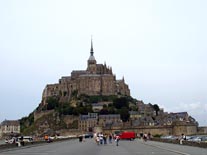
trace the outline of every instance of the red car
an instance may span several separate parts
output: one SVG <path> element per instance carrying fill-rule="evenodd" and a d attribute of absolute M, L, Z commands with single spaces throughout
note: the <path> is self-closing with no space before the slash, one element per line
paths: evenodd
<path fill-rule="evenodd" d="M 125 131 L 119 134 L 120 139 L 134 140 L 136 137 L 136 133 L 132 131 Z"/>

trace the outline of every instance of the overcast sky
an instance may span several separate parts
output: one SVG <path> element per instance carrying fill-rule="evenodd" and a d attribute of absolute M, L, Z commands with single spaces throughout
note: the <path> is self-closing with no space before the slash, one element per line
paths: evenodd
<path fill-rule="evenodd" d="M 201 126 L 207 126 L 207 46 L 207 0 L 87 0 L 0 0 L 0 74 L 0 121 L 7 119 L 18 119 L 31 113 L 41 102 L 42 92 L 46 84 L 50 84 L 57 83 L 61 76 L 69 76 L 73 70 L 85 70 L 90 53 L 90 43 L 91 35 L 93 35 L 94 53 L 97 63 L 105 63 L 112 68 L 114 73 L 118 79 L 124 78 L 130 89 L 132 97 L 147 103 L 157 104 L 167 112 L 179 112 L 186 111 L 198 121 Z"/>

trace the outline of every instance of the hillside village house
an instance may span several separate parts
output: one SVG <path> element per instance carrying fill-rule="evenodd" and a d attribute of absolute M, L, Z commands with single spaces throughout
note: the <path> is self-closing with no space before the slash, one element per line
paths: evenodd
<path fill-rule="evenodd" d="M 10 134 L 15 133 L 13 134 L 18 133 L 19 135 L 20 131 L 20 122 L 17 120 L 6 120 L 2 122 L 0 126 L 0 137 L 4 134 Z"/>
<path fill-rule="evenodd" d="M 80 115 L 79 118 L 79 125 L 78 125 L 80 130 L 82 131 L 86 131 L 93 130 L 91 129 L 97 125 L 98 115 L 97 113 L 88 113 L 88 115 Z"/>

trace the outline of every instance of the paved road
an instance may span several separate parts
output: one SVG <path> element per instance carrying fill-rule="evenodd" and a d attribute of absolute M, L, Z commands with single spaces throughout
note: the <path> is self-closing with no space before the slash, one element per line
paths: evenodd
<path fill-rule="evenodd" d="M 87 139 L 85 142 L 79 143 L 78 140 L 72 140 L 47 144 L 29 147 L 24 147 L 13 149 L 9 151 L 0 152 L 0 155 L 83 155 L 137 155 L 190 155 L 207 155 L 207 149 L 186 146 L 180 145 L 171 144 L 155 142 L 147 141 L 148 142 L 143 142 L 139 140 L 131 141 L 120 141 L 120 142 L 119 146 L 116 146 L 115 143 L 104 145 L 96 145 L 93 139 Z"/>

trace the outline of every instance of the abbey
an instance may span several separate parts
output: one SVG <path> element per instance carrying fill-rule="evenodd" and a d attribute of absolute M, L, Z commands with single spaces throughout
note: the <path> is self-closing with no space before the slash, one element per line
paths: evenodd
<path fill-rule="evenodd" d="M 73 92 L 77 92 L 78 95 L 85 94 L 85 95 L 94 96 L 102 95 L 104 96 L 115 95 L 119 95 L 130 96 L 130 91 L 127 84 L 125 82 L 124 78 L 120 80 L 116 80 L 116 76 L 113 74 L 112 69 L 111 67 L 107 67 L 106 64 L 97 64 L 95 57 L 94 58 L 93 43 L 91 39 L 91 45 L 90 54 L 89 58 L 87 62 L 87 69 L 85 70 L 75 70 L 71 72 L 71 76 L 65 76 L 60 78 L 62 79 L 59 79 L 59 83 L 46 85 L 45 89 L 43 90 L 42 101 L 43 104 L 46 104 L 46 100 L 48 97 L 55 96 L 59 96 L 61 102 L 65 102 L 69 101 Z"/>

